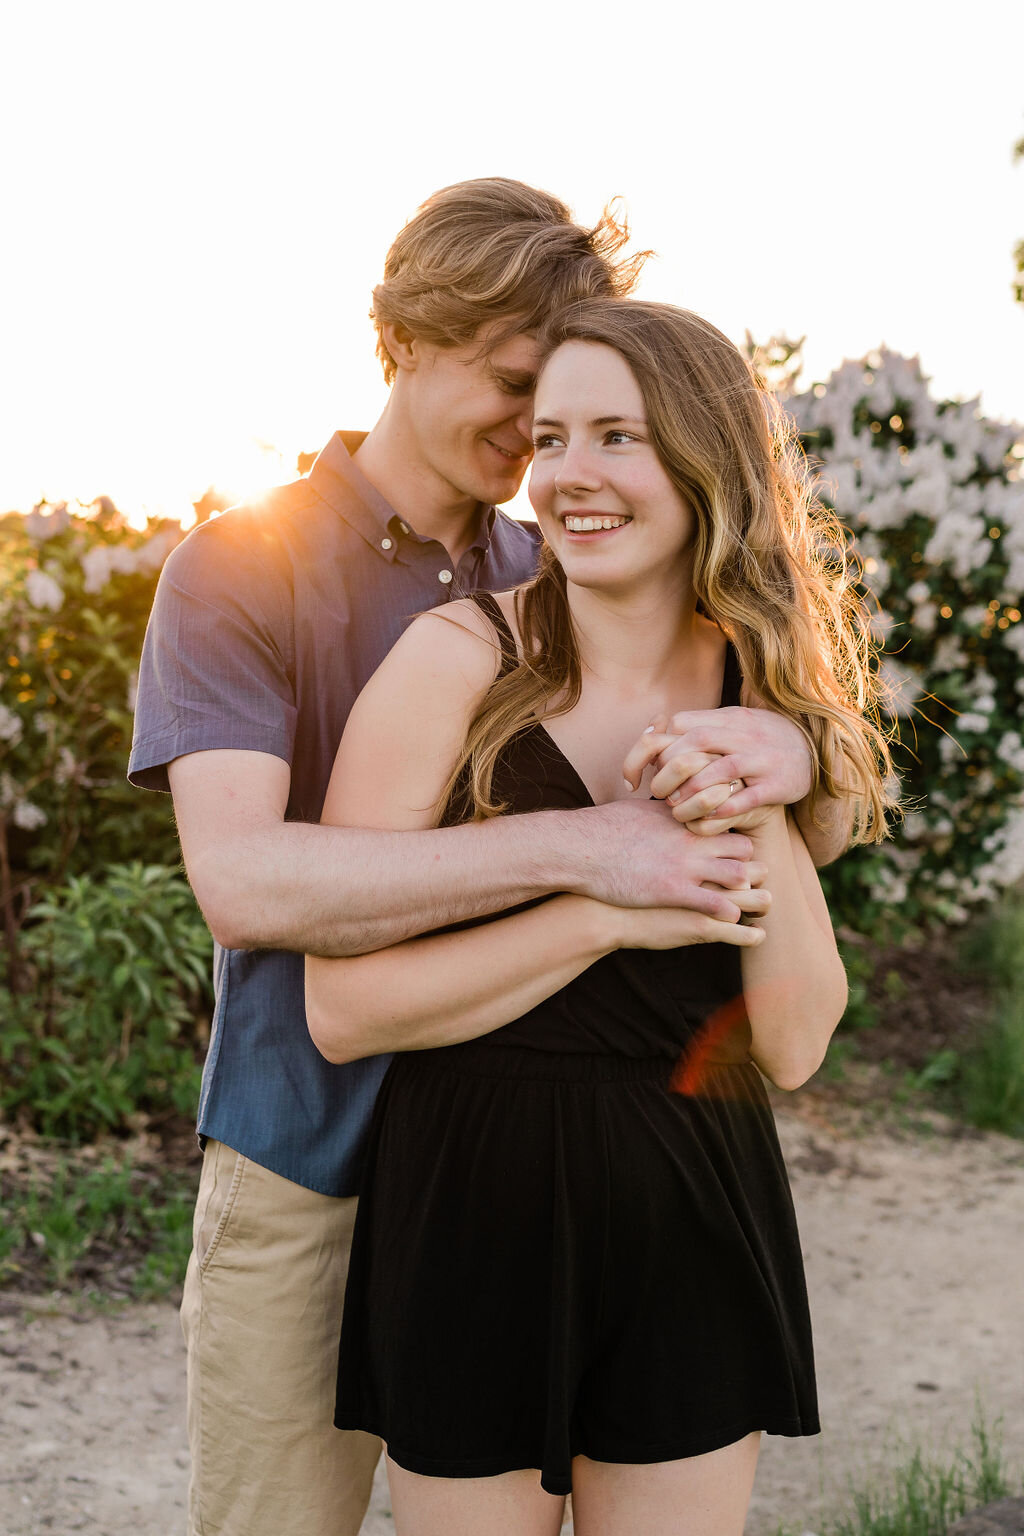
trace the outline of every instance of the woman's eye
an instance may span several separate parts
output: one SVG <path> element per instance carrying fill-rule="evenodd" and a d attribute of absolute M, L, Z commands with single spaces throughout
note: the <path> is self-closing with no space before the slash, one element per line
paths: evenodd
<path fill-rule="evenodd" d="M 620 429 L 616 429 L 608 433 L 606 441 L 613 444 L 618 443 L 627 443 L 637 441 L 636 437 L 632 434 Z"/>
<path fill-rule="evenodd" d="M 535 451 L 541 451 L 546 448 L 552 446 L 557 440 L 555 437 L 549 434 L 534 437 L 534 447 Z"/>

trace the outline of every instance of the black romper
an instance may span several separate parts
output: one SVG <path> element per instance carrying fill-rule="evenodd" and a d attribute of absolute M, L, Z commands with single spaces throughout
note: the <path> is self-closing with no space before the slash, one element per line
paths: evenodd
<path fill-rule="evenodd" d="M 603 958 L 522 1017 L 473 1042 L 394 1056 L 377 1100 L 354 1236 L 341 1339 L 336 1425 L 379 1434 L 396 1463 L 418 1474 L 470 1478 L 535 1467 L 552 1495 L 570 1492 L 572 1456 L 635 1465 L 694 1456 L 732 1443 L 755 1430 L 793 1436 L 818 1432 L 811 1338 L 800 1247 L 787 1177 L 762 1079 L 749 1058 L 738 949 L 709 943 L 670 951 L 621 950 Z M 516 813 L 593 804 L 578 774 L 539 723 L 512 742 L 495 777 L 495 791 Z M 504 671 L 514 664 L 515 644 L 494 599 L 476 598 L 501 633 Z M 722 704 L 739 702 L 740 673 L 730 645 Z"/>

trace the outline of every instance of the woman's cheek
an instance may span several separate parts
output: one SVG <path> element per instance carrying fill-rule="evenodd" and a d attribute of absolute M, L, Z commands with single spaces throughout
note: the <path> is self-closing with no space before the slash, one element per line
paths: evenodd
<path fill-rule="evenodd" d="M 554 493 L 554 471 L 549 465 L 539 464 L 534 460 L 528 486 L 528 496 L 532 506 L 539 519 L 551 515 Z"/>

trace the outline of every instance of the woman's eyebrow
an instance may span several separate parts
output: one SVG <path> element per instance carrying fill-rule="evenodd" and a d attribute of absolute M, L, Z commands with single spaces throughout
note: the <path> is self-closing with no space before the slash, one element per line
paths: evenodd
<path fill-rule="evenodd" d="M 634 424 L 647 425 L 643 418 L 633 418 L 623 415 L 611 415 L 591 419 L 586 425 L 595 426 L 611 425 L 620 422 L 630 422 Z M 534 417 L 533 426 L 538 427 L 564 427 L 564 422 L 555 419 Z"/>

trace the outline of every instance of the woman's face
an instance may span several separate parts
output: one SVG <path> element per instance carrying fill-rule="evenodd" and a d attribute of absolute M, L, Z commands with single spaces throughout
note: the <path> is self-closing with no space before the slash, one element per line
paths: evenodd
<path fill-rule="evenodd" d="M 533 421 L 534 460 L 528 492 L 543 532 L 571 583 L 621 592 L 646 584 L 652 579 L 688 572 L 695 525 L 694 511 L 673 485 L 650 441 L 643 398 L 637 380 L 622 355 L 606 344 L 573 340 L 560 345 L 545 365 L 537 382 Z"/>

